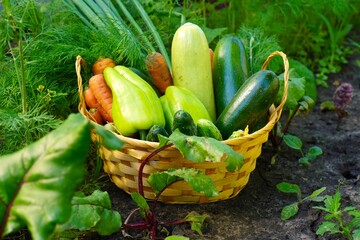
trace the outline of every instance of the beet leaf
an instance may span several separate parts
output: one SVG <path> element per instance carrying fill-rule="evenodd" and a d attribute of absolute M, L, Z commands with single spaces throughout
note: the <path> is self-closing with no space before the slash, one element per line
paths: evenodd
<path fill-rule="evenodd" d="M 0 220 L 0 236 L 4 236 L 11 233 L 27 227 L 31 233 L 33 239 L 47 239 L 53 232 L 57 224 L 65 223 L 70 217 L 72 208 L 71 203 L 76 187 L 83 181 L 85 174 L 85 161 L 90 143 L 90 124 L 84 117 L 79 114 L 71 114 L 67 120 L 59 127 L 39 140 L 14 153 L 0 157 Z"/>

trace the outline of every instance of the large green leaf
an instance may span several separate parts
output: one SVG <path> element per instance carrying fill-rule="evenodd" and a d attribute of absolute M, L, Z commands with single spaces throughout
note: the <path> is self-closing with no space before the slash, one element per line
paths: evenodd
<path fill-rule="evenodd" d="M 220 36 L 224 34 L 224 32 L 228 29 L 226 28 L 208 28 L 205 26 L 201 26 L 201 27 L 204 32 L 209 44 L 212 43 L 213 40 Z"/>
<path fill-rule="evenodd" d="M 211 178 L 201 171 L 191 168 L 183 168 L 181 169 L 170 169 L 166 171 L 158 173 L 154 173 L 149 176 L 148 181 L 155 193 L 159 193 L 165 187 L 176 180 L 182 179 L 189 183 L 190 186 L 196 191 L 203 194 L 208 197 L 213 197 L 218 195 L 218 192 Z"/>
<path fill-rule="evenodd" d="M 285 107 L 291 110 L 292 110 L 296 107 L 298 103 L 305 94 L 305 87 L 306 81 L 304 77 L 299 77 L 299 76 L 295 71 L 294 69 L 290 69 L 289 73 L 288 90 L 287 101 L 286 99 Z M 284 81 L 284 76 L 282 73 L 280 76 L 279 74 L 280 86 L 279 91 L 275 101 L 276 105 L 280 103 L 283 95 Z"/>
<path fill-rule="evenodd" d="M 202 162 L 206 161 L 221 162 L 223 159 L 227 164 L 227 170 L 231 172 L 238 170 L 242 167 L 244 159 L 243 155 L 235 151 L 229 146 L 224 143 L 212 138 L 201 137 L 195 136 L 188 136 L 182 133 L 177 129 L 169 136 L 169 140 L 174 144 L 183 155 L 187 159 L 196 162 Z"/>
<path fill-rule="evenodd" d="M 71 202 L 77 185 L 82 182 L 85 175 L 85 160 L 90 143 L 90 124 L 84 117 L 79 114 L 72 114 L 61 126 L 39 140 L 19 151 L 0 158 L 0 217 L 1 221 L 0 232 L 3 236 L 26 227 L 30 230 L 33 239 L 47 239 L 54 229 L 56 225 L 66 222 L 69 218 L 71 214 Z"/>
<path fill-rule="evenodd" d="M 105 127 L 100 125 L 94 124 L 92 124 L 92 126 L 95 130 L 97 134 L 101 137 L 101 144 L 110 150 L 117 150 L 121 149 L 124 143 L 112 132 L 109 130 L 105 129 Z"/>
<path fill-rule="evenodd" d="M 168 174 L 167 170 L 163 172 L 160 172 L 151 174 L 148 178 L 147 180 L 156 194 L 157 194 L 173 182 L 181 180 L 181 178 L 175 175 Z"/>
<path fill-rule="evenodd" d="M 117 212 L 112 210 L 110 198 L 107 192 L 103 192 L 99 190 L 95 190 L 91 195 L 87 196 L 75 196 L 72 201 L 72 213 L 70 219 L 64 224 L 60 226 L 55 230 L 60 231 L 71 230 L 73 229 L 83 231 L 95 231 L 102 235 L 109 235 L 115 232 L 119 231 L 122 223 L 120 214 Z"/>

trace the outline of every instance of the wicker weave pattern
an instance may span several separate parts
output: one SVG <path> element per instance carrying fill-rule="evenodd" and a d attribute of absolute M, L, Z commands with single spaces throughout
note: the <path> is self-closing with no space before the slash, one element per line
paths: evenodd
<path fill-rule="evenodd" d="M 145 167 L 143 171 L 144 196 L 148 199 L 154 199 L 155 195 L 150 186 L 145 179 L 152 173 L 162 171 L 172 168 L 195 168 L 205 172 L 213 181 L 219 192 L 218 196 L 210 198 L 205 197 L 203 194 L 193 191 L 189 185 L 184 181 L 180 181 L 173 184 L 162 193 L 159 200 L 165 203 L 172 203 L 191 204 L 215 202 L 235 197 L 247 185 L 251 172 L 256 168 L 256 159 L 260 156 L 262 148 L 262 144 L 268 140 L 269 133 L 280 118 L 283 106 L 286 102 L 288 85 L 288 64 L 285 53 L 280 52 L 275 52 L 269 56 L 262 69 L 266 69 L 268 62 L 275 56 L 281 56 L 284 61 L 285 71 L 284 92 L 282 101 L 278 107 L 272 106 L 269 110 L 269 121 L 263 128 L 246 136 L 234 139 L 225 140 L 224 143 L 230 146 L 236 151 L 244 155 L 245 159 L 245 163 L 241 169 L 233 173 L 227 171 L 225 162 L 215 163 L 211 162 L 195 163 L 184 158 L 178 150 L 174 147 L 166 149 L 155 156 L 152 159 Z M 112 151 L 100 145 L 100 154 L 104 164 L 104 170 L 109 176 L 112 181 L 117 186 L 128 193 L 138 191 L 138 170 L 141 163 L 149 154 L 157 148 L 158 143 L 144 141 L 117 135 L 125 144 L 121 150 Z M 83 114 L 87 118 L 91 119 L 84 102 L 82 80 L 80 72 L 82 59 L 79 55 L 76 61 L 76 67 L 79 89 L 79 112 Z M 99 141 L 98 137 L 94 131 L 92 135 L 92 141 Z"/>

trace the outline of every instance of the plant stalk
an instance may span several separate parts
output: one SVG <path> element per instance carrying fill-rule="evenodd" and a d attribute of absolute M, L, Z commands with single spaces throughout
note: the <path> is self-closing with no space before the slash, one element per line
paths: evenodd
<path fill-rule="evenodd" d="M 287 132 L 293 119 L 298 111 L 300 107 L 300 104 L 297 104 L 297 106 L 295 108 L 291 113 L 282 131 L 282 137 L 278 140 L 280 141 L 276 141 L 275 139 L 276 148 L 277 147 L 282 143 L 283 139 L 283 137 Z M 276 134 L 275 137 L 276 139 Z M 303 153 L 302 154 L 303 156 Z"/>
<path fill-rule="evenodd" d="M 24 115 L 27 111 L 27 107 L 26 96 L 27 98 L 26 89 L 26 82 L 25 73 L 24 60 L 23 49 L 22 38 L 21 40 L 22 34 L 20 34 L 19 43 L 19 54 L 20 62 L 21 86 L 20 85 L 21 90 L 22 108 L 22 112 Z"/>
<path fill-rule="evenodd" d="M 172 73 L 172 68 L 170 59 L 165 46 L 156 28 L 148 15 L 138 0 L 133 0 L 133 2 L 135 5 L 138 12 L 148 27 L 154 38 L 159 48 L 160 53 L 162 54 L 165 59 L 166 62 L 170 72 Z"/>
<path fill-rule="evenodd" d="M 139 166 L 138 181 L 138 190 L 139 194 L 140 194 L 144 197 L 143 181 L 142 177 L 143 173 L 143 170 L 145 166 L 150 160 L 151 158 L 163 150 L 172 146 L 173 146 L 173 144 L 169 144 L 164 146 L 163 146 L 155 150 L 148 155 L 141 163 L 140 168 Z"/>

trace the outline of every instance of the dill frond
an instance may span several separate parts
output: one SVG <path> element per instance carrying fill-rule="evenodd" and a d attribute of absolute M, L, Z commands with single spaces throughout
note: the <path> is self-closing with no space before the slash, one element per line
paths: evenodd
<path fill-rule="evenodd" d="M 252 28 L 243 26 L 238 30 L 237 34 L 242 40 L 244 44 L 249 60 L 249 69 L 251 74 L 253 74 L 261 69 L 263 64 L 269 55 L 275 51 L 280 51 L 283 49 L 279 45 L 275 36 L 270 35 L 266 35 L 263 29 L 259 28 Z M 278 63 L 273 63 L 278 60 L 274 59 L 269 65 L 269 69 L 279 65 Z M 277 72 L 277 69 L 271 69 L 276 72 Z"/>
<path fill-rule="evenodd" d="M 0 110 L 0 137 L 1 135 L 0 144 L 0 155 L 11 153 L 18 150 L 31 143 L 39 139 L 45 135 L 52 130 L 58 127 L 62 122 L 62 121 L 53 116 L 48 114 L 40 108 L 32 108 L 25 114 L 17 114 L 16 112 L 8 110 Z"/>

